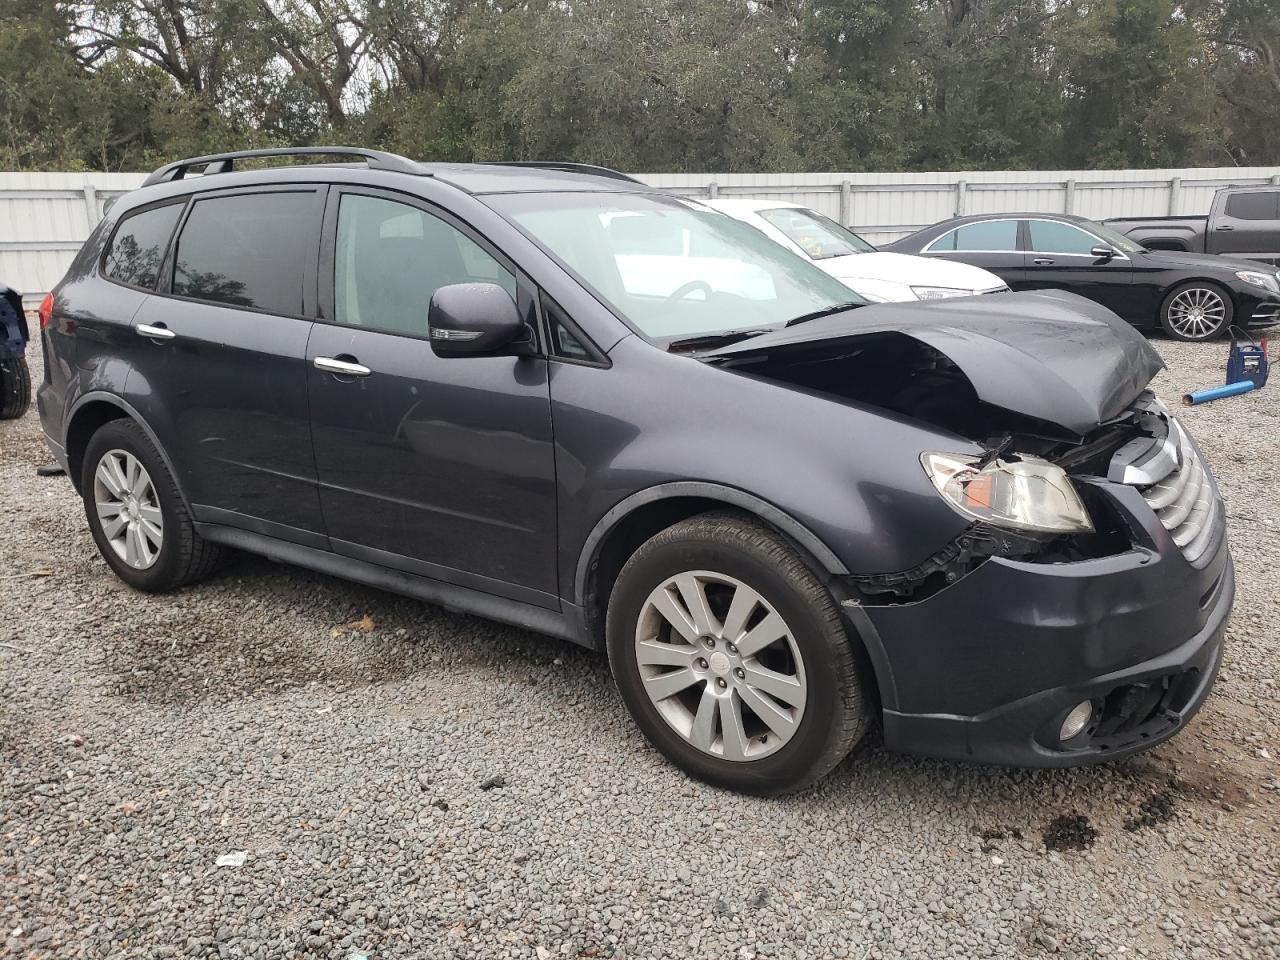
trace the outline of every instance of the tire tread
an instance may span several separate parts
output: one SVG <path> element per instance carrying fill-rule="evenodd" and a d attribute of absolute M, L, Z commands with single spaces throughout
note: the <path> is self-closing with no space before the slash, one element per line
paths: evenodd
<path fill-rule="evenodd" d="M 139 589 L 149 592 L 166 592 L 195 583 L 209 576 L 221 563 L 225 554 L 224 548 L 205 540 L 198 534 L 176 481 L 149 435 L 133 420 L 123 418 L 107 422 L 90 441 L 90 447 L 106 432 L 117 432 L 127 437 L 128 441 L 150 453 L 154 465 L 147 466 L 160 495 L 170 507 L 173 517 L 165 531 L 165 537 L 174 536 L 173 544 L 178 552 L 168 576 L 150 583 L 133 584 Z M 86 456 L 82 488 L 87 514 L 92 494 L 92 471 L 95 467 L 95 458 Z"/>
<path fill-rule="evenodd" d="M 0 419 L 9 420 L 20 418 L 25 414 L 29 406 L 31 393 L 31 385 L 29 365 L 25 357 L 18 357 L 10 360 L 0 360 Z"/>
<path fill-rule="evenodd" d="M 802 790 L 826 775 L 848 755 L 865 733 L 869 718 L 869 706 L 852 640 L 848 635 L 834 598 L 797 549 L 764 523 L 742 514 L 713 512 L 696 516 L 678 523 L 658 533 L 636 550 L 619 575 L 619 583 L 627 576 L 628 570 L 654 551 L 671 545 L 702 541 L 736 546 L 756 556 L 779 572 L 798 592 L 801 600 L 817 614 L 829 638 L 838 638 L 829 644 L 842 701 L 831 720 L 832 725 L 823 751 L 804 774 L 771 790 L 753 789 L 758 793 L 781 793 Z M 612 620 L 614 608 L 611 603 L 608 616 Z"/>

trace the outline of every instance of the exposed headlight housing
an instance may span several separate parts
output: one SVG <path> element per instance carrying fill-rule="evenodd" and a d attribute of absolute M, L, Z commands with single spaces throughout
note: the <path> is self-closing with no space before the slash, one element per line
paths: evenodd
<path fill-rule="evenodd" d="M 919 300 L 928 300 L 970 296 L 973 295 L 973 291 L 964 289 L 928 286 L 911 286 L 911 290 Z"/>
<path fill-rule="evenodd" d="M 1280 293 L 1280 281 L 1277 280 L 1277 276 L 1270 273 L 1255 271 L 1239 271 L 1234 275 L 1241 281 L 1267 290 L 1273 293 Z"/>
<path fill-rule="evenodd" d="M 1075 534 L 1092 532 L 1094 528 L 1088 512 L 1066 473 L 1061 467 L 1039 458 L 1027 457 L 1012 461 L 996 460 L 982 467 L 980 458 L 963 455 L 931 452 L 921 455 L 922 465 L 940 494 L 961 513 L 993 525 L 1021 531 L 1054 534 Z"/>

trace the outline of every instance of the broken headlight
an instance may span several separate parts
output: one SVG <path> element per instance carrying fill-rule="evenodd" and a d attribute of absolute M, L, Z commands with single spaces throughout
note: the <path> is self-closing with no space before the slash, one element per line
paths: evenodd
<path fill-rule="evenodd" d="M 995 460 L 985 464 L 981 458 L 956 454 L 926 453 L 921 456 L 922 465 L 940 494 L 962 513 L 990 524 L 1022 531 L 1057 534 L 1091 533 L 1094 527 L 1086 509 L 1065 471 L 1059 466 L 1038 458 L 1026 457 L 1013 461 Z"/>

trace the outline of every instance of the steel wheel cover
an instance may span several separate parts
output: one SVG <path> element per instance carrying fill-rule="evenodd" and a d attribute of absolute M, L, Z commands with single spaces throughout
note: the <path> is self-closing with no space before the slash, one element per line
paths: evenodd
<path fill-rule="evenodd" d="M 672 576 L 653 590 L 642 606 L 635 634 L 635 655 L 645 693 L 668 725 L 690 744 L 706 754 L 732 761 L 752 761 L 769 755 L 787 745 L 800 726 L 808 694 L 803 662 L 790 627 L 758 591 L 731 576 L 697 569 Z"/>
<path fill-rule="evenodd" d="M 103 454 L 94 473 L 93 492 L 94 505 L 106 541 L 119 558 L 134 569 L 144 570 L 153 566 L 158 558 L 163 542 L 163 517 L 153 483 L 146 469 L 134 455 L 125 450 L 113 449 Z"/>
<path fill-rule="evenodd" d="M 1225 318 L 1227 309 L 1223 297 L 1215 290 L 1208 288 L 1190 288 L 1177 294 L 1169 305 L 1168 314 L 1170 325 L 1180 334 L 1191 339 L 1202 339 L 1216 331 Z"/>

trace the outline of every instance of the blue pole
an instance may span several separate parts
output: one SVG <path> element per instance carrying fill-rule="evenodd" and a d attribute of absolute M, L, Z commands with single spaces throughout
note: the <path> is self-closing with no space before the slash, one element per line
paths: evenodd
<path fill-rule="evenodd" d="M 1194 405 L 1226 397 L 1234 396 L 1248 392 L 1256 388 L 1256 384 L 1251 380 L 1244 380 L 1218 387 L 1206 389 L 1183 395 L 1182 401 L 1184 405 Z"/>

